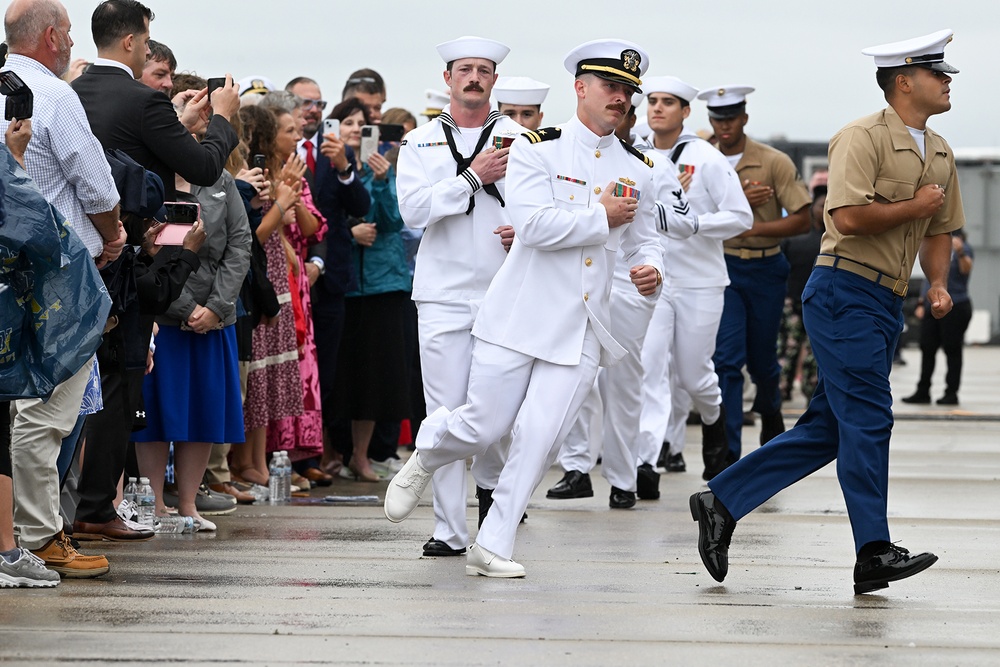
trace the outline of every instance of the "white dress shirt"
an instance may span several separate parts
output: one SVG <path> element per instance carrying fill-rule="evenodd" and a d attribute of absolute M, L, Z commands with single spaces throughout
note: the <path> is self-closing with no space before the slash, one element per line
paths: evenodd
<path fill-rule="evenodd" d="M 3 69 L 16 72 L 34 94 L 34 113 L 32 119 L 32 138 L 25 152 L 25 167 L 45 198 L 66 218 L 94 257 L 102 254 L 104 241 L 88 216 L 113 210 L 120 200 L 103 147 L 93 133 L 79 98 L 72 88 L 40 63 L 23 55 L 10 54 Z M 0 118 L 0 136 L 6 131 L 9 122 Z M 0 95 L 0 106 L 6 103 L 6 98 Z"/>

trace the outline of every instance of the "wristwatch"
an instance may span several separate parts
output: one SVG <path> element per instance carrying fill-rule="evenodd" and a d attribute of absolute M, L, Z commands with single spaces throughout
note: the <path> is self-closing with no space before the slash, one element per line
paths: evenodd
<path fill-rule="evenodd" d="M 340 178 L 347 178 L 354 170 L 354 165 L 349 162 L 347 166 L 343 171 L 338 170 L 337 173 Z"/>

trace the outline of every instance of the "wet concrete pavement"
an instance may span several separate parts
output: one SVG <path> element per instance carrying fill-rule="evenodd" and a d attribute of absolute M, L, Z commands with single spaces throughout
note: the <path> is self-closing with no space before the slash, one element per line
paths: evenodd
<path fill-rule="evenodd" d="M 402 525 L 386 522 L 379 505 L 248 507 L 218 519 L 218 535 L 164 536 L 144 544 L 100 544 L 112 563 L 109 575 L 93 581 L 65 581 L 55 589 L 0 591 L 0 661 L 15 664 L 186 663 L 190 664 L 501 665 L 721 664 L 760 665 L 991 665 L 1000 659 L 1000 347 L 968 350 L 961 410 L 898 404 L 891 459 L 890 522 L 894 538 L 911 550 L 930 550 L 941 556 L 934 568 L 874 595 L 853 596 L 851 531 L 832 466 L 784 491 L 741 522 L 732 541 L 730 574 L 719 586 L 705 572 L 696 552 L 696 528 L 687 510 L 687 496 L 701 488 L 698 447 L 688 447 L 689 473 L 663 475 L 660 500 L 642 502 L 632 511 L 609 510 L 607 482 L 594 474 L 595 498 L 566 501 L 546 500 L 543 493 L 562 473 L 551 469 L 529 506 L 529 520 L 519 530 L 516 557 L 529 572 L 523 580 L 494 580 L 464 575 L 464 558 L 421 559 L 420 546 L 431 534 L 434 515 L 426 502 Z M 896 399 L 912 392 L 920 355 L 909 349 L 893 378 Z M 384 485 L 337 481 L 331 490 L 314 490 L 313 496 L 384 493 Z M 756 442 L 757 428 L 747 427 L 744 442 Z M 470 495 L 469 525 L 475 526 L 474 500 Z"/>

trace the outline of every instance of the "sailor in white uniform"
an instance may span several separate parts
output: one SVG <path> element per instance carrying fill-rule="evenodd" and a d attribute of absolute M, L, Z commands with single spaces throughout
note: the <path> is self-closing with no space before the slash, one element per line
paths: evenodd
<path fill-rule="evenodd" d="M 504 203 L 508 145 L 525 130 L 490 106 L 490 94 L 496 79 L 496 68 L 510 50 L 501 43 L 476 37 L 464 37 L 438 45 L 437 50 L 448 67 L 443 77 L 450 90 L 450 102 L 438 117 L 408 133 L 400 147 L 396 183 L 400 212 L 408 228 L 423 230 L 414 272 L 413 299 L 417 303 L 421 367 L 427 411 L 458 408 L 466 402 L 473 345 L 472 326 L 489 284 L 507 256 L 497 230 L 511 224 Z M 455 556 L 465 553 L 469 540 L 466 516 L 468 492 L 464 459 L 438 469 L 434 479 L 435 530 L 422 553 L 429 556 Z M 481 457 L 473 471 L 478 487 L 493 489 L 503 463 L 499 455 Z"/>
<path fill-rule="evenodd" d="M 724 290 L 729 281 L 723 250 L 723 241 L 743 233 L 753 225 L 752 212 L 735 171 L 717 149 L 684 128 L 683 123 L 690 113 L 690 102 L 698 95 L 698 89 L 673 76 L 649 77 L 644 86 L 648 104 L 647 114 L 653 134 L 638 147 L 655 160 L 670 160 L 686 189 L 687 198 L 697 218 L 697 231 L 686 238 L 675 236 L 665 241 L 665 284 L 657 304 L 643 351 L 644 401 L 640 423 L 639 465 L 656 464 L 662 441 L 670 442 L 667 470 L 684 470 L 683 452 L 687 413 L 692 403 L 702 417 L 703 449 L 708 460 L 727 451 L 719 384 L 712 359 L 724 302 Z"/>

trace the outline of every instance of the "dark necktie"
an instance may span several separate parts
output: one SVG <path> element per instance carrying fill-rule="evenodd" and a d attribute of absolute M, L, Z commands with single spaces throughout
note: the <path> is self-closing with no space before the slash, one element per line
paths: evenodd
<path fill-rule="evenodd" d="M 310 140 L 306 140 L 303 144 L 306 156 L 305 161 L 310 173 L 315 174 L 316 166 L 316 161 L 313 152 L 313 144 Z"/>

